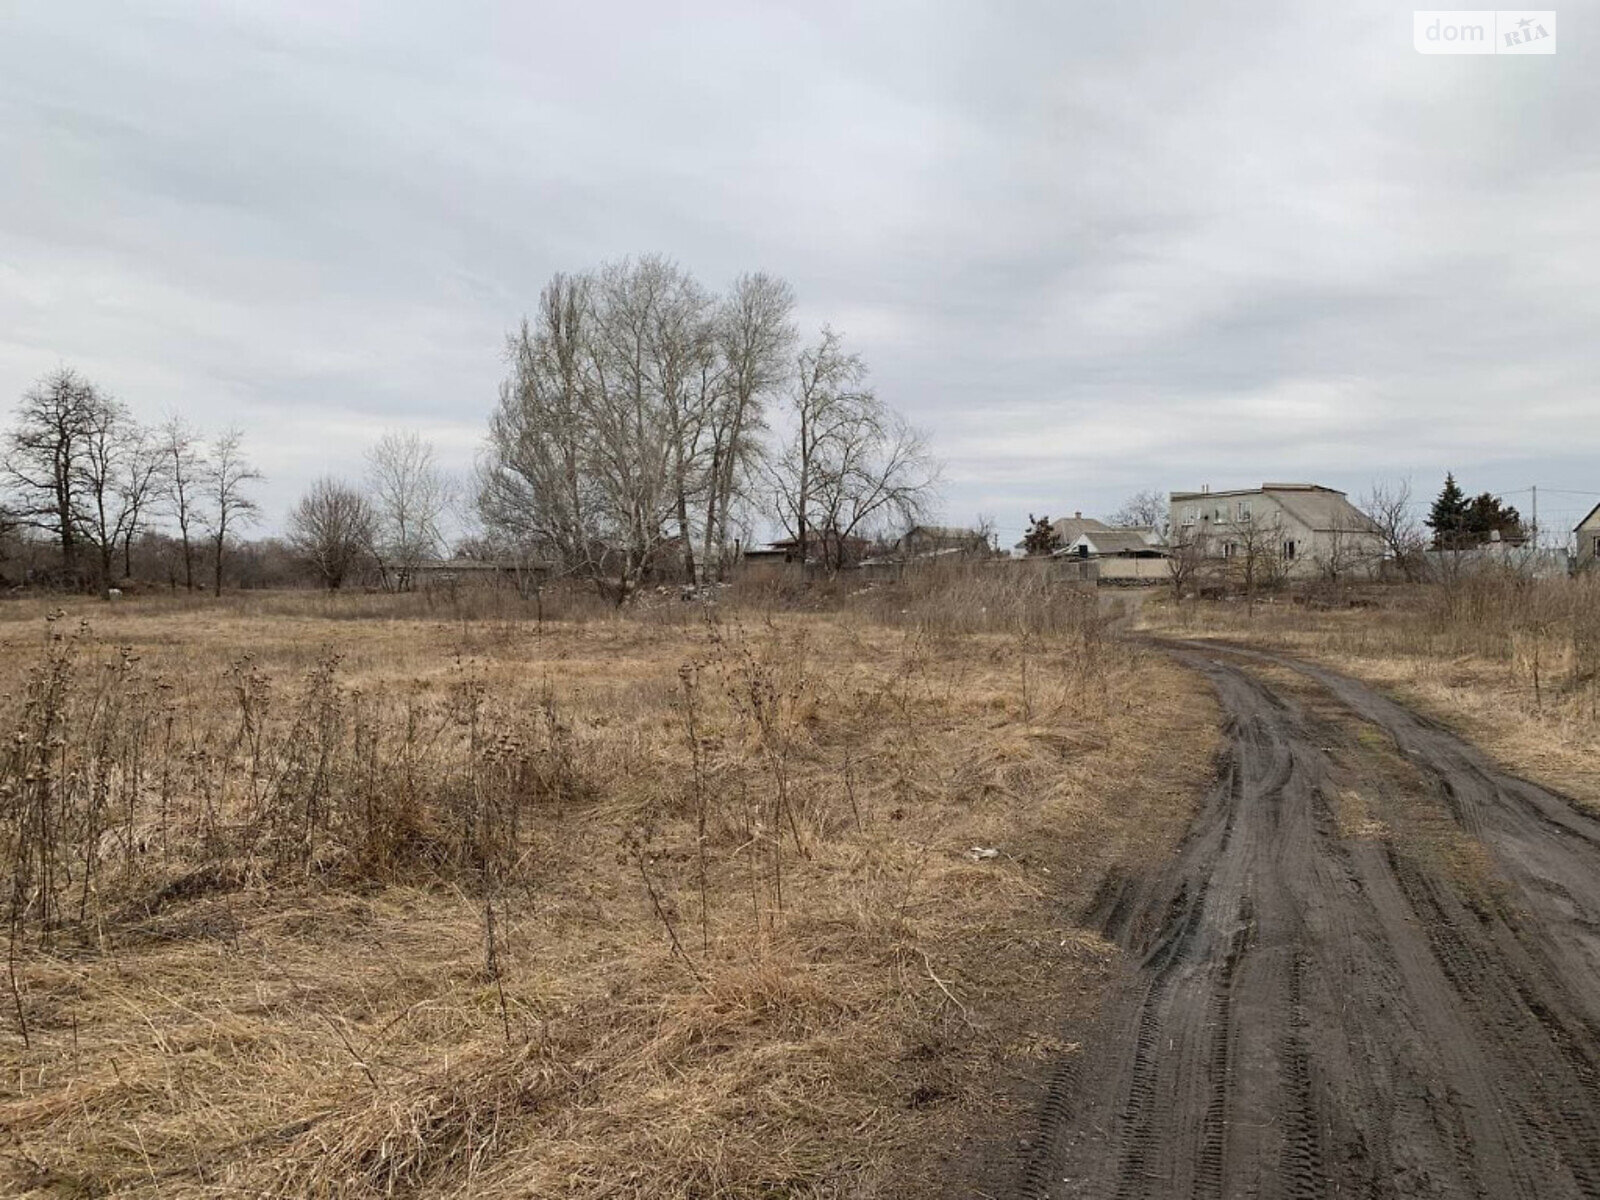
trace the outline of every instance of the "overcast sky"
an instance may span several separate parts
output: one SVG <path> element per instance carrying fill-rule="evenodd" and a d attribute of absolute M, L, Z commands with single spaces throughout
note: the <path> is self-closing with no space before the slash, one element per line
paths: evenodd
<path fill-rule="evenodd" d="M 1365 3 L 1271 4 L 591 3 L 0 0 L 0 398 L 8 402 L 57 364 L 74 364 L 149 419 L 177 409 L 210 428 L 236 421 L 270 480 L 262 492 L 273 521 L 313 475 L 359 472 L 362 448 L 387 427 L 420 427 L 453 465 L 469 463 L 502 374 L 501 342 L 550 275 L 636 252 L 664 252 L 717 288 L 743 270 L 769 270 L 794 283 L 808 329 L 828 320 L 868 359 L 878 392 L 925 430 L 946 464 L 945 516 L 989 515 L 1018 535 L 1027 512 L 1105 511 L 1128 491 L 1305 479 L 1361 491 L 1376 477 L 1409 475 L 1428 493 L 1448 466 L 1471 491 L 1539 485 L 1546 527 L 1599 500 L 1547 490 L 1600 491 L 1600 34 L 1593 5 L 1562 9 L 1556 56 L 1419 56 L 1409 7 Z"/>

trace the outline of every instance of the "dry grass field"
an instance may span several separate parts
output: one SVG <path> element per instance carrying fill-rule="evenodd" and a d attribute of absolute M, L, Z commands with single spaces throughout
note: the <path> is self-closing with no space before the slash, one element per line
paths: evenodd
<path fill-rule="evenodd" d="M 561 604 L 429 604 L 416 597 L 268 595 L 195 605 L 154 596 L 115 604 L 13 600 L 0 609 L 0 822 L 8 881 L 8 965 L 0 1021 L 0 1190 L 9 1195 L 629 1197 L 942 1196 L 964 1150 L 1016 1125 L 1014 1081 L 1060 1057 L 1065 1019 L 1093 1005 L 1116 950 L 1076 925 L 1106 873 L 1163 857 L 1182 833 L 1215 751 L 1216 708 L 1204 685 L 1159 656 L 1110 639 L 1092 598 L 1001 593 L 958 583 L 916 595 L 885 588 L 810 612 L 730 598 L 713 610 L 661 596 L 617 614 Z"/>
<path fill-rule="evenodd" d="M 1523 580 L 1511 575 L 1487 575 L 1427 586 L 1366 590 L 1355 596 L 1355 605 L 1319 608 L 1277 600 L 1248 611 L 1242 603 L 1157 600 L 1142 607 L 1139 623 L 1144 630 L 1179 637 L 1218 638 L 1288 651 L 1378 685 L 1408 705 L 1454 727 L 1511 769 L 1600 808 L 1600 601 L 1600 579 Z"/>

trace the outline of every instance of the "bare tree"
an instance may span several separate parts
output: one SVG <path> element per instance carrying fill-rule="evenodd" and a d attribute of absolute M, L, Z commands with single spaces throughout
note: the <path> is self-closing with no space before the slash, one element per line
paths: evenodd
<path fill-rule="evenodd" d="M 705 437 L 719 386 L 720 368 L 716 353 L 715 328 L 711 318 L 712 300 L 693 278 L 673 263 L 655 257 L 641 260 L 635 271 L 650 278 L 650 287 L 629 291 L 649 296 L 649 359 L 668 438 L 670 485 L 684 580 L 696 579 L 692 510 L 711 486 L 706 468 Z"/>
<path fill-rule="evenodd" d="M 1169 506 L 1167 497 L 1157 490 L 1142 490 L 1127 497 L 1119 508 L 1105 518 L 1107 524 L 1116 527 L 1148 527 L 1160 532 L 1164 530 L 1167 523 Z"/>
<path fill-rule="evenodd" d="M 185 590 L 194 591 L 194 532 L 204 524 L 199 502 L 207 476 L 207 467 L 199 438 L 181 417 L 174 415 L 161 426 L 158 444 L 164 467 L 161 477 L 168 512 L 177 525 L 184 568 Z"/>
<path fill-rule="evenodd" d="M 831 533 L 824 545 L 824 563 L 833 573 L 845 565 L 844 557 L 851 540 L 878 523 L 908 527 L 923 515 L 939 481 L 939 470 L 921 434 L 893 412 L 878 407 L 850 426 L 838 448 L 838 457 L 820 474 L 817 496 L 824 526 Z"/>
<path fill-rule="evenodd" d="M 486 447 L 477 475 L 477 507 L 489 537 L 536 553 L 561 570 L 589 578 L 597 574 L 603 533 L 599 514 L 602 500 L 590 465 L 599 451 L 590 417 L 595 392 L 603 383 L 593 361 L 592 283 L 588 278 L 557 275 L 541 293 L 536 325 L 524 320 L 519 331 L 508 340 L 507 355 L 512 372 L 502 385 L 499 404 L 491 416 Z"/>
<path fill-rule="evenodd" d="M 733 504 L 761 464 L 765 405 L 788 378 L 796 333 L 791 319 L 795 299 L 790 285 L 782 279 L 758 273 L 739 276 L 716 316 L 716 338 L 722 369 L 720 384 L 707 424 L 709 463 L 702 561 L 709 565 L 714 557 L 718 578 L 724 572 Z"/>
<path fill-rule="evenodd" d="M 133 420 L 125 407 L 68 368 L 49 375 L 24 396 L 6 462 L 6 475 L 18 499 L 17 520 L 49 531 L 60 544 L 63 568 L 68 577 L 76 574 L 80 548 L 86 544 L 94 551 L 95 578 L 102 595 L 109 595 L 118 548 L 122 552 L 124 575 L 132 573 L 132 542 L 149 521 L 150 509 L 159 490 L 164 461 L 150 435 Z"/>
<path fill-rule="evenodd" d="M 1167 563 L 1174 601 L 1181 603 L 1187 593 L 1195 589 L 1206 570 L 1208 560 L 1206 535 L 1195 526 L 1183 525 L 1174 527 L 1169 536 L 1169 554 Z"/>
<path fill-rule="evenodd" d="M 1263 518 L 1258 515 L 1255 520 L 1243 515 L 1226 536 L 1227 568 L 1237 588 L 1245 596 L 1247 615 L 1253 616 L 1259 593 L 1280 587 L 1284 579 L 1283 527 L 1277 517 Z"/>
<path fill-rule="evenodd" d="M 389 432 L 367 453 L 367 479 L 374 511 L 375 555 L 384 584 L 402 591 L 412 588 L 418 565 L 435 554 L 442 540 L 441 523 L 452 499 L 449 480 L 436 463 L 432 446 L 414 432 Z"/>
<path fill-rule="evenodd" d="M 119 485 L 127 515 L 122 535 L 125 578 L 132 578 L 133 543 L 138 534 L 149 527 L 151 510 L 155 508 L 166 491 L 167 461 L 161 441 L 147 428 L 137 428 L 131 432 L 130 443 Z"/>
<path fill-rule="evenodd" d="M 1361 507 L 1373 521 L 1384 546 L 1384 554 L 1400 573 L 1406 582 L 1417 582 L 1425 576 L 1427 563 L 1426 554 L 1428 538 L 1413 508 L 1411 484 L 1408 478 L 1397 483 L 1374 483 L 1362 499 Z"/>
<path fill-rule="evenodd" d="M 686 284 L 679 269 L 662 259 L 649 258 L 603 266 L 596 285 L 594 361 L 598 386 L 592 389 L 590 406 L 597 452 L 589 465 L 602 499 L 600 512 L 608 528 L 608 556 L 617 600 L 624 600 L 638 578 L 653 567 L 684 490 L 676 485 L 691 454 L 681 443 L 686 434 L 676 410 L 683 366 L 665 360 L 669 343 L 659 329 Z"/>
<path fill-rule="evenodd" d="M 289 539 L 296 552 L 310 564 L 323 584 L 330 590 L 338 590 L 366 559 L 373 541 L 377 517 L 373 506 L 360 491 L 334 478 L 322 477 L 296 503 L 289 516 Z"/>
<path fill-rule="evenodd" d="M 867 369 L 858 355 L 844 351 L 840 335 L 826 327 L 817 343 L 800 351 L 787 406 L 792 433 L 770 467 L 775 513 L 794 538 L 800 561 L 809 561 L 816 542 L 821 544 L 821 559 L 831 572 L 839 568 L 846 539 L 879 518 L 894 518 L 907 525 L 920 513 L 937 484 L 938 470 L 921 436 L 881 402 L 866 384 Z"/>
<path fill-rule="evenodd" d="M 479 473 L 478 501 L 485 528 L 498 539 L 536 548 L 566 570 L 592 580 L 620 604 L 655 565 L 675 523 L 686 567 L 692 564 L 694 507 L 703 484 L 701 465 L 702 398 L 710 391 L 705 380 L 704 300 L 687 276 L 663 259 L 607 264 L 596 277 L 556 278 L 542 296 L 538 322 L 511 339 L 511 372 L 503 387 Z"/>
<path fill-rule="evenodd" d="M 1355 574 L 1367 574 L 1382 556 L 1373 527 L 1340 514 L 1326 533 L 1315 555 L 1314 561 L 1322 581 L 1337 591 Z"/>
<path fill-rule="evenodd" d="M 669 259 L 649 257 L 604 265 L 590 276 L 557 276 L 543 292 L 536 318 L 526 321 L 508 343 L 509 370 L 477 473 L 476 505 L 489 541 L 526 547 L 561 569 L 590 579 L 621 603 L 643 577 L 670 564 L 690 580 L 720 574 L 731 535 L 743 523 L 767 425 L 767 406 L 791 374 L 793 294 L 784 282 L 762 275 L 743 276 L 719 303 Z M 922 439 L 860 386 L 866 369 L 829 334 L 797 358 L 802 376 L 793 389 L 789 414 L 801 427 L 782 464 L 759 474 L 784 500 L 778 505 L 805 540 L 818 519 L 837 530 L 862 529 L 881 518 L 914 512 L 937 476 Z"/>
<path fill-rule="evenodd" d="M 815 512 L 837 444 L 846 436 L 853 412 L 872 403 L 871 393 L 864 388 L 868 369 L 858 355 L 845 352 L 839 334 L 825 326 L 818 342 L 799 351 L 788 407 L 794 430 L 773 466 L 776 504 L 779 518 L 794 538 L 800 562 L 808 562 Z"/>
<path fill-rule="evenodd" d="M 117 549 L 123 547 L 126 562 L 131 556 L 129 544 L 154 487 L 154 476 L 160 465 L 145 433 L 132 419 L 125 407 L 110 397 L 103 397 L 87 411 L 79 442 L 80 451 L 72 467 L 74 520 L 80 538 L 94 549 L 96 556 L 96 578 L 101 595 L 109 598 Z"/>
<path fill-rule="evenodd" d="M 48 532 L 60 545 L 63 572 L 70 578 L 76 573 L 80 469 L 93 428 L 100 422 L 105 401 L 92 383 L 70 368 L 61 368 L 39 381 L 24 394 L 8 442 L 3 473 L 15 500 L 15 519 L 21 524 Z"/>
<path fill-rule="evenodd" d="M 987 550 L 993 553 L 998 552 L 998 524 L 997 519 L 994 515 L 980 512 L 976 514 L 973 529 L 982 539 Z"/>
<path fill-rule="evenodd" d="M 228 533 L 259 519 L 259 504 L 247 494 L 248 485 L 264 479 L 251 465 L 243 453 L 243 432 L 236 428 L 229 428 L 213 439 L 203 478 L 203 492 L 209 507 L 205 517 L 214 558 L 214 596 L 221 596 Z"/>

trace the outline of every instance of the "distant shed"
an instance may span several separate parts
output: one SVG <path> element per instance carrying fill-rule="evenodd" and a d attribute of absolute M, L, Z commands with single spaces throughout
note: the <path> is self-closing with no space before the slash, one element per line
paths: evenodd
<path fill-rule="evenodd" d="M 537 583 L 550 576 L 549 568 L 543 564 L 510 560 L 458 558 L 426 560 L 415 567 L 416 582 L 422 586 L 441 587 L 454 587 L 466 584 L 481 586 L 509 585 L 520 588 L 530 583 Z"/>
<path fill-rule="evenodd" d="M 1167 579 L 1169 551 L 1157 540 L 1153 530 L 1138 528 L 1101 528 L 1086 530 L 1052 555 L 1056 559 L 1073 559 L 1096 563 L 1097 578 L 1103 581 L 1154 582 Z"/>

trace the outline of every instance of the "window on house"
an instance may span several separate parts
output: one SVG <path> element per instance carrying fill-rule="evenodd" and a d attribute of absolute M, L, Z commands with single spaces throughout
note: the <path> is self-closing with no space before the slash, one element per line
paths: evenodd
<path fill-rule="evenodd" d="M 1225 558 L 1230 558 L 1234 557 L 1236 549 L 1236 544 L 1230 541 L 1224 544 L 1223 553 Z"/>
<path fill-rule="evenodd" d="M 1184 511 L 1183 524 L 1189 526 L 1195 524 L 1198 518 L 1198 509 L 1195 507 L 1189 507 Z"/>
<path fill-rule="evenodd" d="M 1297 547 L 1295 540 L 1286 540 L 1283 544 L 1283 556 L 1285 560 L 1291 561 L 1295 559 Z"/>
<path fill-rule="evenodd" d="M 1251 502 L 1247 500 L 1240 500 L 1237 504 L 1237 517 L 1240 522 L 1248 522 L 1251 518 Z"/>

